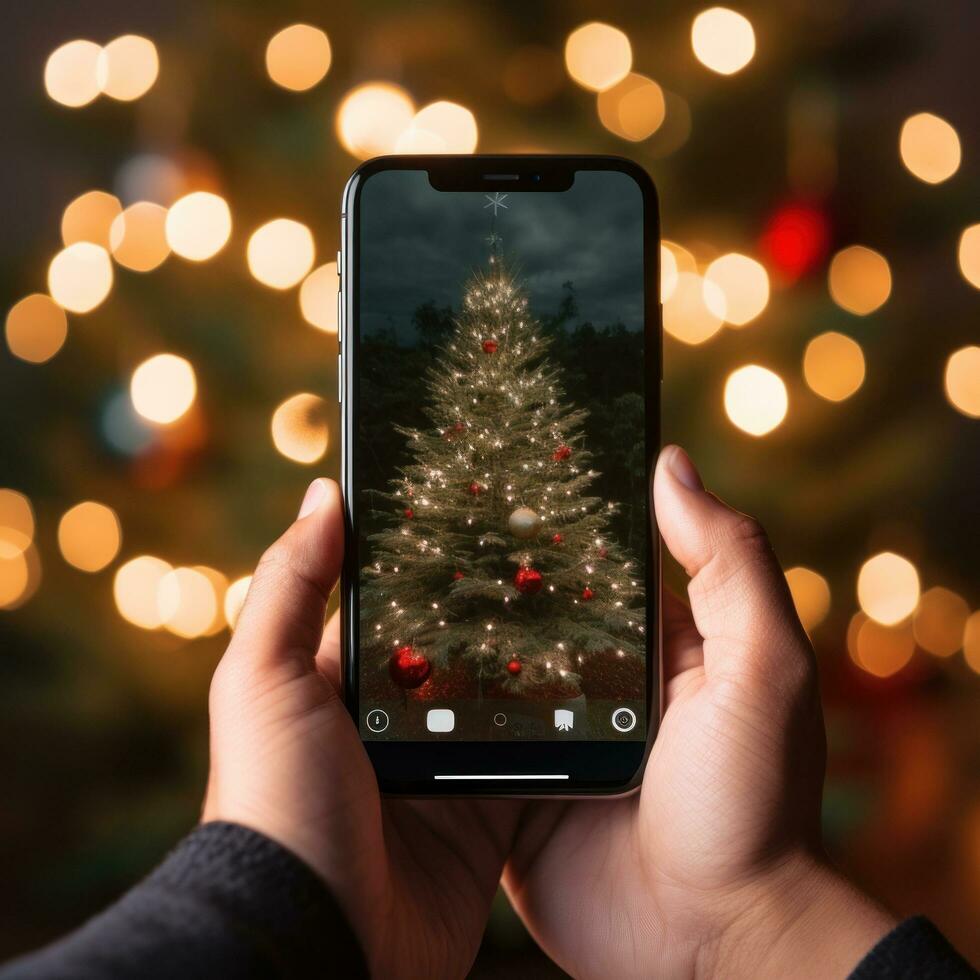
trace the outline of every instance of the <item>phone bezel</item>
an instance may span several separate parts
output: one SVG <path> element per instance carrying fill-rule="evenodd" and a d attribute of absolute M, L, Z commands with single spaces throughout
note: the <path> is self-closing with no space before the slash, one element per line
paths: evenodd
<path fill-rule="evenodd" d="M 386 796 L 564 797 L 626 794 L 638 786 L 662 716 L 662 678 L 660 592 L 660 542 L 651 498 L 647 555 L 647 610 L 647 737 L 645 741 L 363 741 Z M 376 173 L 393 170 L 427 171 L 436 190 L 549 192 L 570 188 L 576 171 L 613 171 L 627 174 L 640 186 L 643 203 L 645 362 L 648 377 L 645 402 L 646 472 L 651 477 L 660 445 L 660 383 L 662 379 L 662 328 L 659 251 L 660 235 L 658 196 L 651 178 L 641 167 L 626 158 L 598 155 L 415 155 L 378 157 L 365 162 L 350 177 L 344 191 L 341 218 L 338 391 L 341 407 L 341 481 L 344 492 L 346 540 L 354 543 L 357 503 L 351 484 L 357 401 L 356 363 L 359 351 L 358 290 L 359 238 L 354 217 L 365 182 Z M 345 702 L 358 726 L 360 717 L 357 656 L 359 631 L 357 597 L 359 566 L 355 547 L 346 548 L 341 581 L 341 645 Z M 433 778 L 436 773 L 553 773 L 571 770 L 570 756 L 574 756 L 575 777 L 563 782 L 515 780 L 454 782 L 450 786 Z"/>

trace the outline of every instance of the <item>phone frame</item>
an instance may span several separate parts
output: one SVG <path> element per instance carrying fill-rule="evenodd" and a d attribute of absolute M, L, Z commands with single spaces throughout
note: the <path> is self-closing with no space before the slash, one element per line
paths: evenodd
<path fill-rule="evenodd" d="M 648 534 L 646 561 L 647 630 L 646 740 L 600 741 L 574 740 L 454 741 L 363 740 L 384 794 L 411 797 L 572 797 L 625 795 L 639 787 L 646 760 L 660 724 L 663 706 L 660 543 L 651 494 L 648 505 Z M 338 396 L 341 406 L 341 465 L 346 541 L 356 543 L 357 501 L 352 484 L 358 385 L 356 363 L 359 351 L 358 267 L 360 242 L 355 217 L 361 192 L 368 178 L 385 170 L 426 170 L 435 190 L 536 192 L 565 190 L 573 184 L 575 171 L 613 171 L 627 174 L 637 182 L 643 198 L 645 400 L 645 465 L 649 483 L 659 450 L 662 367 L 662 313 L 660 301 L 660 231 L 658 197 L 650 176 L 639 166 L 626 158 L 600 155 L 399 155 L 373 158 L 359 166 L 348 180 L 342 196 L 338 302 Z M 344 700 L 359 729 L 360 719 L 358 657 L 359 635 L 358 585 L 360 568 L 356 547 L 347 547 L 341 577 L 341 642 Z M 573 754 L 577 775 L 567 781 L 508 779 L 507 774 L 571 772 Z M 501 773 L 499 779 L 435 781 L 435 773 L 472 773 L 476 767 L 482 773 Z"/>

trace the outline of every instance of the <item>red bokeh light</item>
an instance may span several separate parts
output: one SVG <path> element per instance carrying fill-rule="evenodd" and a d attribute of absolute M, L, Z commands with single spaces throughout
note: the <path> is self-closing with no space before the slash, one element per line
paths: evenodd
<path fill-rule="evenodd" d="M 789 203 L 778 208 L 770 217 L 762 234 L 760 245 L 772 268 L 776 269 L 786 279 L 795 280 L 809 272 L 827 255 L 830 241 L 830 228 L 828 218 L 823 211 L 811 205 L 799 203 Z"/>

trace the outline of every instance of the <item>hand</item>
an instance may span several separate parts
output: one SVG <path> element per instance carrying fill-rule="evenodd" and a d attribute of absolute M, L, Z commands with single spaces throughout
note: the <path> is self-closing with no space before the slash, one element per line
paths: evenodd
<path fill-rule="evenodd" d="M 690 612 L 679 599 L 664 595 L 664 659 L 666 711 L 638 795 L 610 801 L 543 802 L 527 807 L 504 879 L 511 901 L 543 948 L 568 972 L 580 977 L 681 976 L 845 976 L 894 922 L 827 867 L 821 853 L 820 811 L 826 744 L 812 649 L 796 615 L 783 576 L 761 527 L 706 492 L 688 456 L 675 446 L 661 454 L 652 490 L 658 523 L 668 549 L 689 574 Z"/>
<path fill-rule="evenodd" d="M 322 876 L 345 911 L 365 951 L 372 976 L 464 976 L 474 958 L 513 835 L 520 804 L 512 801 L 381 801 L 374 773 L 354 724 L 339 695 L 339 619 L 335 615 L 324 632 L 325 605 L 340 570 L 344 550 L 340 492 L 332 481 L 317 480 L 310 486 L 296 523 L 262 556 L 231 642 L 215 673 L 210 692 L 211 768 L 202 819 L 234 821 L 252 827 L 292 850 Z"/>

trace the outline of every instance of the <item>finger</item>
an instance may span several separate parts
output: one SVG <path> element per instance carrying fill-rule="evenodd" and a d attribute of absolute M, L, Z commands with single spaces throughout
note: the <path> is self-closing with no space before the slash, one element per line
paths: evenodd
<path fill-rule="evenodd" d="M 331 683 L 338 692 L 341 690 L 340 626 L 340 612 L 339 610 L 330 617 L 324 630 L 316 657 L 316 667 Z"/>
<path fill-rule="evenodd" d="M 677 676 L 692 668 L 703 665 L 702 639 L 696 628 L 691 612 L 687 604 L 671 591 L 665 588 L 662 595 L 664 662 L 664 681 L 668 684 Z"/>
<path fill-rule="evenodd" d="M 767 668 L 790 656 L 806 659 L 810 649 L 795 612 L 786 581 L 764 531 L 756 521 L 732 509 L 706 491 L 692 462 L 683 450 L 673 445 L 662 451 L 654 478 L 654 500 L 660 532 L 670 552 L 692 577 L 688 589 L 695 626 L 702 637 L 706 672 L 736 673 L 752 665 Z"/>
<path fill-rule="evenodd" d="M 228 651 L 230 656 L 245 648 L 254 662 L 273 663 L 299 658 L 312 664 L 322 638 L 326 602 L 339 574 L 343 555 L 343 524 L 340 490 L 334 481 L 320 478 L 310 485 L 296 521 L 263 555 L 256 569 Z"/>

